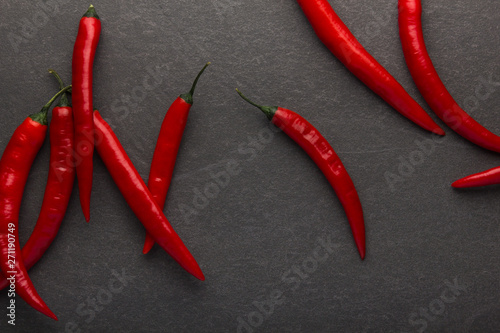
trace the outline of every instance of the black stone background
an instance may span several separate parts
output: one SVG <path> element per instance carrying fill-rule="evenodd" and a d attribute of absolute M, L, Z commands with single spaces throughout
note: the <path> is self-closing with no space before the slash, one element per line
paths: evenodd
<path fill-rule="evenodd" d="M 191 0 L 145 1 L 113 0 L 94 3 L 101 18 L 103 30 L 94 65 L 94 104 L 110 123 L 145 181 L 164 111 L 179 94 L 186 92 L 205 61 L 213 62 L 199 81 L 164 212 L 206 273 L 206 282 L 199 282 L 181 269 L 159 246 L 146 256 L 141 253 L 145 231 L 125 202 L 99 157 L 95 157 L 91 223 L 85 223 L 80 209 L 76 187 L 58 237 L 41 261 L 29 272 L 38 292 L 59 318 L 58 323 L 36 312 L 18 298 L 15 327 L 6 324 L 7 316 L 0 316 L 1 332 L 236 332 L 285 332 L 498 332 L 500 327 L 499 282 L 500 186 L 468 190 L 452 190 L 451 181 L 499 165 L 500 156 L 475 146 L 454 133 L 432 114 L 448 133 L 445 139 L 437 139 L 401 116 L 347 71 L 318 40 L 296 1 Z M 1 120 L 0 145 L 2 152 L 14 130 L 28 114 L 38 111 L 58 87 L 46 69 L 53 67 L 69 82 L 71 73 L 71 56 L 79 19 L 89 2 L 61 0 L 41 1 L 2 1 L 0 15 L 0 65 Z M 423 30 L 431 57 L 442 79 L 456 100 L 492 131 L 500 134 L 499 97 L 500 3 L 496 0 L 424 1 Z M 318 128 L 338 152 L 359 191 L 366 219 L 367 255 L 363 262 L 359 259 L 343 209 L 325 178 L 303 151 L 282 133 L 270 134 L 266 117 L 238 97 L 235 86 L 261 104 L 281 106 L 296 110 Z M 329 1 L 367 50 L 384 66 L 430 114 L 408 73 L 399 41 L 396 0 Z M 20 241 L 24 244 L 34 226 L 42 200 L 48 170 L 49 144 L 47 140 L 36 160 L 26 188 L 20 219 Z M 228 183 L 214 188 L 214 175 L 226 171 L 228 162 L 238 165 Z M 321 241 L 330 242 L 331 252 L 321 263 L 311 259 Z M 114 271 L 129 277 L 120 292 L 110 293 L 110 282 L 117 289 Z M 1 313 L 5 313 L 9 299 L 4 291 L 0 296 Z M 402 177 L 391 187 L 386 178 L 388 172 Z M 206 190 L 213 195 L 204 202 L 195 193 Z M 422 162 L 409 169 L 405 163 L 420 156 Z M 187 206 L 196 211 L 195 216 L 182 212 Z M 427 142 L 425 153 L 417 142 Z"/>

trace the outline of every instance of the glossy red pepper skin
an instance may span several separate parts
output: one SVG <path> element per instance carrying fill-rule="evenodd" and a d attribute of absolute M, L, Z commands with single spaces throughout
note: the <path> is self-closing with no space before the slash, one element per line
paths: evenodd
<path fill-rule="evenodd" d="M 428 104 L 438 117 L 456 132 L 466 139 L 484 148 L 498 152 L 500 152 L 500 137 L 494 134 L 482 126 L 464 111 L 452 97 L 441 80 L 434 66 L 426 48 L 422 30 L 421 15 L 422 17 L 422 8 L 420 0 L 399 0 L 399 29 L 400 37 L 407 65 L 412 77 L 420 92 Z"/>
<path fill-rule="evenodd" d="M 40 112 L 30 115 L 15 131 L 5 149 L 0 160 L 0 269 L 4 278 L 10 278 L 14 277 L 15 293 L 25 300 L 30 306 L 53 319 L 57 320 L 55 314 L 48 308 L 35 289 L 24 264 L 18 234 L 20 208 L 24 190 L 32 164 L 45 139 L 47 128 L 47 111 L 56 99 L 72 87 L 68 86 L 60 91 L 44 106 Z"/>
<path fill-rule="evenodd" d="M 333 9 L 327 0 L 296 0 L 311 24 L 316 34 L 325 45 L 347 68 L 367 86 L 401 114 L 423 128 L 440 135 L 444 135 L 444 132 L 420 106 L 389 73 L 385 68 L 381 65 L 368 53 L 338 16 Z"/>
<path fill-rule="evenodd" d="M 157 203 L 163 208 L 172 176 L 183 133 L 186 125 L 190 109 L 192 105 L 188 103 L 179 96 L 172 104 L 168 110 L 162 124 L 154 153 L 149 175 L 148 187 Z"/>
<path fill-rule="evenodd" d="M 203 281 L 205 278 L 199 266 L 180 238 L 174 230 L 164 215 L 160 206 L 158 205 L 139 174 L 114 133 L 107 122 L 103 120 L 98 111 L 94 111 L 94 119 L 96 139 L 96 149 L 117 186 L 132 210 L 144 226 L 149 234 L 153 236 L 155 241 L 175 260 L 187 271 L 197 278 Z"/>
<path fill-rule="evenodd" d="M 28 275 L 27 270 L 23 263 L 23 258 L 18 233 L 20 207 L 26 182 L 33 162 L 45 139 L 47 127 L 28 117 L 15 131 L 4 152 L 0 161 L 0 267 L 5 278 L 15 275 L 15 284 L 16 294 L 20 296 L 31 306 L 42 313 L 56 320 L 57 318 L 40 297 Z M 14 235 L 14 252 L 9 246 L 9 235 Z M 9 225 L 14 224 L 13 233 L 9 233 Z"/>
<path fill-rule="evenodd" d="M 309 122 L 299 115 L 292 111 L 279 107 L 271 121 L 292 139 L 310 156 L 326 177 L 336 193 L 344 209 L 350 224 L 354 239 L 362 259 L 364 259 L 366 251 L 365 242 L 365 231 L 363 213 L 361 203 L 357 192 L 351 178 L 347 172 L 340 159 L 326 139 Z"/>
<path fill-rule="evenodd" d="M 182 98 L 178 97 L 169 108 L 163 121 L 154 154 L 151 166 L 148 183 L 148 187 L 155 201 L 163 211 L 167 194 L 170 184 L 176 160 L 182 137 L 187 121 L 191 105 L 186 102 Z M 149 252 L 155 243 L 154 238 L 147 232 L 143 252 L 145 254 Z"/>
<path fill-rule="evenodd" d="M 90 218 L 90 203 L 93 174 L 94 129 L 93 120 L 93 98 L 92 93 L 93 71 L 93 66 L 96 49 L 98 44 L 101 31 L 101 22 L 95 11 L 94 7 L 91 5 L 89 9 L 80 20 L 79 28 L 73 52 L 72 65 L 72 96 L 75 130 L 75 146 L 76 168 L 81 206 L 87 223 Z"/>
<path fill-rule="evenodd" d="M 22 249 L 22 257 L 27 270 L 37 263 L 49 247 L 57 235 L 62 221 L 65 215 L 71 195 L 73 187 L 75 175 L 73 156 L 73 144 L 74 130 L 73 123 L 72 108 L 68 106 L 55 107 L 52 112 L 52 117 L 49 130 L 51 151 L 50 155 L 49 172 L 43 201 L 39 216 L 34 229 L 28 240 Z M 9 283 L 3 278 L 0 282 L 0 290 L 6 287 Z"/>
<path fill-rule="evenodd" d="M 364 259 L 366 253 L 365 236 L 365 227 L 362 206 L 357 192 L 351 178 L 347 172 L 340 159 L 326 139 L 322 136 L 320 132 L 305 119 L 293 111 L 279 107 L 274 107 L 260 106 L 250 101 L 238 91 L 238 92 L 245 100 L 258 107 L 263 111 L 270 120 L 300 146 L 311 158 L 320 169 L 330 183 L 339 199 L 346 213 L 360 257 Z"/>
<path fill-rule="evenodd" d="M 193 96 L 196 85 L 201 75 L 210 63 L 207 63 L 199 73 L 193 83 L 191 90 L 187 93 L 180 96 L 174 101 L 168 110 L 164 118 L 157 141 L 149 174 L 148 187 L 158 205 L 163 209 L 173 173 L 178 152 L 191 107 L 193 103 Z M 149 252 L 155 243 L 154 238 L 146 232 L 146 237 L 143 252 L 145 254 Z"/>
<path fill-rule="evenodd" d="M 500 167 L 496 167 L 491 169 L 465 177 L 456 181 L 452 185 L 453 187 L 458 188 L 478 187 L 483 186 L 500 184 Z"/>

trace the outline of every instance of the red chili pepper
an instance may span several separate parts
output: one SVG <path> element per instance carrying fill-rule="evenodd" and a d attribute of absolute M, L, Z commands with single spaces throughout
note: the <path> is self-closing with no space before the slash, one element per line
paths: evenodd
<path fill-rule="evenodd" d="M 54 240 L 57 234 L 66 212 L 73 187 L 75 175 L 74 165 L 72 156 L 74 131 L 72 113 L 72 109 L 65 93 L 63 94 L 58 105 L 52 111 L 52 116 L 49 131 L 51 148 L 48 178 L 43 201 L 39 216 L 34 229 L 28 240 L 22 249 L 22 257 L 27 270 L 37 263 Z M 0 279 L 0 290 L 5 288 L 8 284 L 7 279 Z M 64 85 L 55 71 L 51 70 L 49 71 L 56 76 L 60 84 L 60 89 L 64 89 Z"/>
<path fill-rule="evenodd" d="M 465 177 L 456 181 L 451 185 L 456 188 L 478 187 L 483 186 L 500 184 L 500 167 L 496 167 L 491 169 Z"/>
<path fill-rule="evenodd" d="M 126 153 L 115 134 L 106 121 L 102 119 L 97 109 L 94 113 L 94 119 L 97 151 L 116 184 L 130 207 L 146 229 L 149 234 L 153 236 L 155 241 L 168 253 L 187 271 L 197 278 L 203 281 L 205 278 L 199 266 L 180 238 L 174 230 L 158 205 Z"/>
<path fill-rule="evenodd" d="M 196 85 L 201 75 L 210 63 L 209 61 L 199 73 L 195 79 L 189 92 L 181 95 L 174 101 L 168 110 L 163 121 L 158 138 L 150 170 L 148 187 L 156 202 L 163 210 L 167 194 L 171 180 L 178 152 L 189 113 L 191 107 L 193 103 L 193 96 Z M 149 252 L 155 243 L 154 238 L 146 232 L 146 237 L 143 252 L 145 254 Z"/>
<path fill-rule="evenodd" d="M 47 112 L 54 100 L 71 87 L 67 87 L 56 94 L 44 107 L 40 112 L 30 115 L 15 131 L 3 153 L 0 162 L 0 267 L 5 278 L 14 278 L 15 292 L 31 306 L 42 313 L 56 320 L 58 319 L 47 306 L 36 291 L 24 265 L 18 234 L 19 213 L 24 190 L 30 170 L 34 160 L 44 141 L 47 128 Z"/>
<path fill-rule="evenodd" d="M 401 114 L 423 128 L 440 135 L 446 134 L 390 74 L 387 70 L 374 59 L 363 47 L 338 16 L 330 5 L 327 0 L 297 0 L 302 9 L 312 26 L 318 37 L 335 56 L 356 76 L 373 91 L 376 93 Z"/>
<path fill-rule="evenodd" d="M 399 33 L 407 65 L 415 83 L 424 98 L 434 112 L 452 129 L 466 139 L 484 148 L 500 152 L 500 137 L 492 133 L 477 122 L 462 109 L 453 98 L 444 85 L 434 67 L 426 48 L 422 30 L 421 15 L 422 17 L 422 8 L 420 0 L 399 0 Z"/>
<path fill-rule="evenodd" d="M 248 99 L 237 89 L 237 91 L 241 97 L 252 105 L 257 107 L 263 111 L 271 122 L 281 129 L 292 139 L 310 156 L 326 177 L 336 193 L 340 201 L 343 206 L 351 227 L 356 245 L 362 260 L 365 256 L 365 231 L 362 207 L 355 187 L 350 177 L 340 159 L 326 139 L 322 136 L 320 132 L 301 116 L 290 110 L 274 106 L 263 106 L 256 104 Z"/>
<path fill-rule="evenodd" d="M 90 202 L 93 174 L 94 127 L 93 122 L 93 98 L 92 93 L 93 67 L 94 58 L 101 31 L 101 22 L 94 8 L 91 4 L 89 8 L 80 20 L 78 33 L 74 47 L 72 65 L 72 98 L 74 114 L 75 132 L 75 148 L 77 160 L 76 167 L 81 206 L 87 223 L 90 218 Z"/>

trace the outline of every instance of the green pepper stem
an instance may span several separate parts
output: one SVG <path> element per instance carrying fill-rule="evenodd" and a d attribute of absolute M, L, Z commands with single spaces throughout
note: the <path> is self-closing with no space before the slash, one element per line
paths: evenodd
<path fill-rule="evenodd" d="M 98 19 L 98 20 L 100 19 L 99 16 L 98 16 L 94 6 L 91 4 L 88 9 L 87 12 L 81 17 L 86 17 Z"/>
<path fill-rule="evenodd" d="M 36 113 L 33 114 L 29 116 L 31 119 L 43 125 L 47 125 L 47 114 L 50 107 L 56 99 L 67 91 L 71 89 L 71 85 L 68 86 L 62 89 L 47 102 L 42 108 L 40 112 Z"/>
<path fill-rule="evenodd" d="M 266 115 L 269 120 L 272 120 L 278 108 L 277 106 L 265 106 L 257 104 L 249 99 L 237 88 L 236 89 L 237 93 L 247 102 L 252 105 L 258 108 Z"/>
<path fill-rule="evenodd" d="M 49 69 L 48 72 L 54 75 L 54 76 L 58 82 L 59 84 L 59 89 L 61 90 L 65 88 L 64 84 L 62 80 L 56 71 L 52 69 Z"/>
<path fill-rule="evenodd" d="M 72 85 L 68 85 L 70 86 L 67 86 L 62 89 L 49 100 L 43 107 L 41 111 L 47 111 L 56 99 L 61 95 L 72 88 Z"/>
<path fill-rule="evenodd" d="M 200 72 L 199 72 L 192 85 L 191 89 L 188 93 L 182 94 L 181 93 L 180 98 L 182 98 L 187 103 L 192 105 L 193 103 L 193 97 L 195 89 L 199 79 L 205 70 L 211 63 L 212 62 L 207 62 Z"/>
<path fill-rule="evenodd" d="M 60 107 L 71 107 L 71 105 L 68 99 L 68 91 L 66 91 L 61 97 L 59 102 L 57 106 Z M 61 90 L 65 87 L 63 82 L 59 75 L 55 70 L 51 69 L 48 69 L 49 73 L 53 74 L 59 84 L 59 89 Z"/>

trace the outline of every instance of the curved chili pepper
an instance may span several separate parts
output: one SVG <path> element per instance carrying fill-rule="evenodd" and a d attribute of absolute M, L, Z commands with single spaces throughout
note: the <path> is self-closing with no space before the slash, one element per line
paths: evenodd
<path fill-rule="evenodd" d="M 199 73 L 195 79 L 189 92 L 181 95 L 174 101 L 168 110 L 162 123 L 155 150 L 150 170 L 148 187 L 156 202 L 163 210 L 167 194 L 171 180 L 178 152 L 189 113 L 191 107 L 193 103 L 193 96 L 196 85 L 200 77 L 210 62 L 208 62 Z M 146 237 L 143 252 L 145 254 L 149 252 L 155 243 L 154 238 L 146 232 Z"/>
<path fill-rule="evenodd" d="M 87 223 L 90 218 L 90 202 L 93 174 L 94 127 L 93 122 L 93 98 L 92 94 L 93 68 L 94 58 L 101 31 L 101 22 L 94 8 L 91 4 L 88 10 L 81 19 L 79 24 L 79 28 L 73 52 L 72 67 L 72 98 L 74 114 L 75 134 L 75 148 L 77 160 L 76 168 L 81 206 Z"/>
<path fill-rule="evenodd" d="M 55 95 L 39 112 L 31 115 L 16 129 L 3 153 L 0 162 L 0 268 L 5 278 L 14 278 L 16 293 L 35 309 L 57 321 L 57 318 L 40 297 L 28 275 L 22 256 L 18 233 L 19 213 L 24 190 L 30 170 L 34 160 L 44 141 L 47 128 L 47 112 L 54 100 L 71 87 L 67 87 Z"/>
<path fill-rule="evenodd" d="M 434 66 L 426 48 L 422 30 L 421 15 L 422 17 L 422 8 L 420 0 L 399 0 L 398 4 L 399 8 L 399 29 L 400 37 L 407 65 L 412 77 L 420 92 L 428 104 L 438 117 L 442 120 L 452 129 L 466 139 L 484 148 L 498 152 L 500 152 L 500 137 L 494 134 L 482 126 L 464 111 L 452 97 L 441 80 Z"/>
<path fill-rule="evenodd" d="M 28 240 L 22 249 L 22 257 L 27 270 L 37 263 L 54 240 L 57 234 L 66 212 L 73 187 L 75 175 L 74 165 L 72 156 L 74 131 L 72 114 L 72 110 L 66 94 L 62 94 L 59 105 L 53 108 L 49 131 L 51 151 L 50 155 L 49 172 L 43 201 L 39 216 L 34 229 Z M 9 282 L 5 279 L 0 279 L 0 290 L 6 287 Z M 59 80 L 61 90 L 65 87 L 55 71 L 49 70 Z"/>
<path fill-rule="evenodd" d="M 451 184 L 453 187 L 457 188 L 478 187 L 483 186 L 500 184 L 500 167 L 496 167 L 479 173 L 473 174 L 458 180 Z"/>
<path fill-rule="evenodd" d="M 144 226 L 147 231 L 162 248 L 187 271 L 197 278 L 203 281 L 205 278 L 199 266 L 180 238 L 174 230 L 158 205 L 126 153 L 115 134 L 107 122 L 102 118 L 97 110 L 94 113 L 94 119 L 97 151 L 129 206 Z"/>
<path fill-rule="evenodd" d="M 302 9 L 312 26 L 316 34 L 329 50 L 360 80 L 401 114 L 423 128 L 440 135 L 444 135 L 444 132 L 421 107 L 404 89 L 386 69 L 381 65 L 368 53 L 338 16 L 330 5 L 327 0 L 296 0 Z"/>
<path fill-rule="evenodd" d="M 344 209 L 350 224 L 354 239 L 362 260 L 365 256 L 365 228 L 362 208 L 359 197 L 351 178 L 347 172 L 340 159 L 326 139 L 322 136 L 320 132 L 301 116 L 290 110 L 275 106 L 263 106 L 256 104 L 248 99 L 236 88 L 239 95 L 247 102 L 263 111 L 268 118 L 274 124 L 282 130 L 293 140 L 309 155 L 324 174 L 337 195 Z"/>

